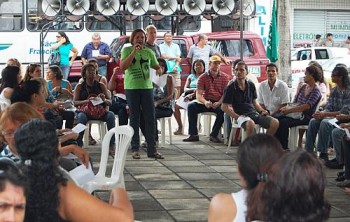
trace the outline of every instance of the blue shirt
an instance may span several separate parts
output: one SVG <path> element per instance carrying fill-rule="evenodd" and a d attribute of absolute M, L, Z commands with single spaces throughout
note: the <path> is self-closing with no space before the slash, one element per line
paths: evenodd
<path fill-rule="evenodd" d="M 161 54 L 165 54 L 168 57 L 180 57 L 181 53 L 179 45 L 174 43 L 171 43 L 170 46 L 165 43 L 163 43 L 159 45 L 161 53 Z M 173 72 L 173 70 L 176 64 L 176 60 L 166 60 L 168 68 L 168 72 Z M 182 72 L 179 70 L 178 68 L 178 72 Z"/>
<path fill-rule="evenodd" d="M 60 60 L 60 65 L 67 65 L 71 64 L 69 62 L 69 58 L 70 52 L 73 47 L 74 46 L 70 43 L 66 44 L 64 44 L 60 46 L 59 45 L 58 51 L 59 49 L 60 56 L 61 62 Z"/>
<path fill-rule="evenodd" d="M 82 52 L 81 57 L 87 59 L 93 58 L 97 59 L 98 63 L 99 66 L 105 66 L 107 63 L 108 62 L 104 59 L 98 59 L 97 58 L 92 56 L 92 51 L 94 50 L 99 50 L 99 55 L 111 55 L 111 52 L 109 47 L 106 43 L 102 42 L 99 45 L 97 49 L 95 49 L 95 48 L 92 42 L 91 42 L 86 45 L 85 46 Z"/>

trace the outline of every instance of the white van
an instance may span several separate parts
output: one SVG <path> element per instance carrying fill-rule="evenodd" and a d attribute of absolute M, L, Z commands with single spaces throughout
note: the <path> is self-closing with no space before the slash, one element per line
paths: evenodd
<path fill-rule="evenodd" d="M 332 58 L 337 57 L 344 57 L 350 55 L 350 52 L 348 48 L 334 47 L 312 47 L 310 48 L 300 48 L 293 52 L 291 64 L 292 74 L 303 72 L 305 71 L 305 69 L 310 61 L 316 61 L 322 65 L 325 62 Z"/>

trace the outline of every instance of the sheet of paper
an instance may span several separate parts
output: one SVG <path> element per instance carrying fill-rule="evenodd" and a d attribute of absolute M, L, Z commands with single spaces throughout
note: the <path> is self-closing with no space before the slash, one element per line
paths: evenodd
<path fill-rule="evenodd" d="M 328 122 L 334 126 L 338 128 L 339 128 L 341 127 L 337 124 L 338 120 L 335 118 L 333 118 L 328 121 Z"/>
<path fill-rule="evenodd" d="M 92 50 L 92 57 L 98 57 L 100 53 L 99 54 L 99 50 Z"/>
<path fill-rule="evenodd" d="M 249 117 L 243 116 L 239 116 L 237 120 L 237 123 L 239 127 L 242 127 L 242 124 L 247 121 L 252 119 Z"/>
<path fill-rule="evenodd" d="M 125 94 L 117 93 L 116 96 L 122 99 L 126 100 L 126 95 Z"/>
<path fill-rule="evenodd" d="M 98 105 L 103 103 L 103 100 L 99 97 L 95 97 L 95 98 L 90 100 L 94 106 Z"/>
<path fill-rule="evenodd" d="M 69 155 L 61 156 L 63 158 L 70 159 L 75 160 L 73 159 L 77 159 L 79 158 L 75 155 L 71 153 L 67 154 Z"/>
<path fill-rule="evenodd" d="M 81 165 L 77 167 L 70 171 L 69 170 L 69 175 L 80 185 L 81 185 L 85 184 L 93 179 L 95 175 L 94 174 L 91 167 L 91 165 L 89 162 L 89 166 L 87 169 L 85 165 Z"/>
<path fill-rule="evenodd" d="M 150 75 L 152 82 L 161 88 L 162 88 L 166 85 L 167 79 L 168 74 L 166 74 L 159 76 L 156 74 L 156 70 L 154 69 L 150 69 Z"/>
<path fill-rule="evenodd" d="M 73 129 L 72 127 L 72 131 L 76 133 L 79 133 L 83 131 L 87 128 L 86 125 L 84 125 L 80 123 L 78 123 Z"/>
<path fill-rule="evenodd" d="M 187 110 L 187 109 L 189 102 L 189 101 L 186 102 L 184 101 L 185 97 L 184 96 L 180 96 L 178 100 L 177 99 L 176 104 L 186 110 Z"/>

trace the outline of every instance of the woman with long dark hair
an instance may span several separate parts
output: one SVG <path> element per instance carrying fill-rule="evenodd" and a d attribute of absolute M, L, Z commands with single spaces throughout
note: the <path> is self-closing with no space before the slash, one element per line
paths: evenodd
<path fill-rule="evenodd" d="M 73 46 L 65 32 L 59 31 L 56 35 L 56 44 L 52 45 L 50 49 L 55 50 L 59 52 L 61 61 L 60 62 L 60 68 L 62 69 L 63 75 L 64 73 L 63 79 L 68 79 L 70 68 L 76 58 L 78 54 L 78 50 Z M 72 52 L 73 56 L 69 59 L 70 52 Z"/>
<path fill-rule="evenodd" d="M 5 108 L 11 104 L 11 97 L 14 91 L 18 88 L 20 79 L 19 68 L 16 66 L 7 66 L 1 71 L 2 80 L 0 88 L 0 95 L 1 109 Z"/>
<path fill-rule="evenodd" d="M 265 134 L 256 134 L 247 138 L 239 147 L 237 155 L 238 172 L 240 180 L 243 189 L 237 193 L 227 194 L 222 193 L 215 195 L 210 203 L 208 219 L 209 222 L 214 222 L 219 221 L 224 222 L 237 222 L 246 221 L 246 215 L 254 215 L 261 211 L 257 206 L 254 198 L 250 198 L 256 195 L 256 188 L 259 183 L 266 182 L 267 179 L 266 174 L 271 166 L 283 155 L 283 150 L 280 144 L 273 136 Z M 250 221 L 256 218 L 251 218 L 249 217 Z"/>
<path fill-rule="evenodd" d="M 28 175 L 29 192 L 26 208 L 25 222 L 70 221 L 84 222 L 95 221 L 133 221 L 133 212 L 131 204 L 124 189 L 118 188 L 112 190 L 111 197 L 111 205 L 97 199 L 64 178 L 58 167 L 57 159 L 58 155 L 58 146 L 59 142 L 55 128 L 52 124 L 44 120 L 34 119 L 23 125 L 15 132 L 15 144 L 19 154 L 22 158 L 25 175 Z"/>

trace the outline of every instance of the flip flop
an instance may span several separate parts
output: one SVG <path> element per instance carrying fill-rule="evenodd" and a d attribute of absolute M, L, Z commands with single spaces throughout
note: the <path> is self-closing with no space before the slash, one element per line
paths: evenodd
<path fill-rule="evenodd" d="M 134 151 L 132 154 L 132 158 L 135 159 L 141 159 L 141 157 L 138 151 Z"/>

